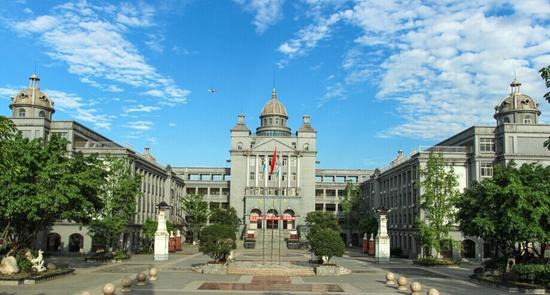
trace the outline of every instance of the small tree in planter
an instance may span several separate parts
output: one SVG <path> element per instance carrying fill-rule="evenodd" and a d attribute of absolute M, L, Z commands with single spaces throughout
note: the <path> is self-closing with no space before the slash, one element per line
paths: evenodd
<path fill-rule="evenodd" d="M 232 249 L 236 248 L 235 242 L 236 238 L 235 232 L 233 230 L 232 226 L 219 224 L 213 224 L 204 228 L 201 233 L 201 241 L 199 250 L 213 258 L 215 263 L 220 263 L 225 262 Z"/>
<path fill-rule="evenodd" d="M 340 237 L 339 232 L 329 228 L 320 229 L 310 233 L 310 245 L 312 250 L 316 255 L 321 257 L 326 256 L 327 258 L 327 263 L 330 262 L 330 259 L 335 256 L 341 257 L 343 255 L 345 247 L 344 243 Z"/>

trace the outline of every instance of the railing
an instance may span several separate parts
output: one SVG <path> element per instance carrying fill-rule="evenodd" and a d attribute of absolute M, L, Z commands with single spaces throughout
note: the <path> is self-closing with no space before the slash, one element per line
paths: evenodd
<path fill-rule="evenodd" d="M 468 153 L 471 151 L 470 147 L 464 146 L 419 146 L 412 151 L 406 156 L 401 155 L 401 157 L 398 157 L 390 162 L 390 164 L 380 169 L 380 172 L 384 172 L 408 160 L 415 155 L 422 153 L 430 152 L 445 153 Z"/>

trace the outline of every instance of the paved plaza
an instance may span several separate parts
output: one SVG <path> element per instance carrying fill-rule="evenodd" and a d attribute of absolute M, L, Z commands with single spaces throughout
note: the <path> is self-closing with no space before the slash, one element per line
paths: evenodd
<path fill-rule="evenodd" d="M 53 257 L 54 261 L 67 263 L 76 268 L 74 275 L 33 285 L 11 286 L 0 286 L 0 295 L 74 295 L 86 290 L 100 295 L 103 285 L 110 282 L 117 286 L 117 294 L 123 294 L 120 290 L 120 279 L 127 277 L 135 277 L 136 273 L 147 270 L 155 265 L 159 270 L 159 279 L 142 287 L 132 286 L 132 292 L 124 294 L 225 294 L 229 293 L 266 294 L 400 294 L 396 288 L 385 286 L 384 276 L 387 271 L 409 278 L 409 282 L 418 281 L 423 285 L 423 295 L 429 287 L 437 288 L 442 294 L 465 295 L 484 294 L 482 295 L 505 294 L 503 291 L 482 287 L 468 281 L 468 276 L 476 265 L 473 264 L 456 268 L 426 268 L 413 265 L 410 259 L 394 259 L 388 264 L 375 264 L 373 259 L 358 253 L 357 249 L 347 250 L 343 257 L 333 258 L 333 262 L 352 270 L 352 274 L 340 276 L 314 276 L 306 273 L 302 276 L 276 276 L 261 272 L 248 274 L 208 275 L 195 272 L 191 269 L 209 260 L 208 256 L 188 250 L 185 254 L 171 255 L 168 261 L 154 262 L 151 255 L 134 255 L 131 260 L 123 263 L 85 263 L 81 257 Z M 286 263 L 304 266 L 308 264 L 309 252 L 302 250 L 287 250 L 282 253 L 281 260 Z M 262 261 L 261 251 L 238 249 L 235 254 L 237 261 L 249 261 L 252 265 Z"/>

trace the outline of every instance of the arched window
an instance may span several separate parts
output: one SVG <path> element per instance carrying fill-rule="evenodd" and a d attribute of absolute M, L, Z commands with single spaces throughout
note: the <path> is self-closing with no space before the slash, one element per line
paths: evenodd
<path fill-rule="evenodd" d="M 293 210 L 292 209 L 288 209 L 284 211 L 283 216 L 283 229 L 294 229 L 295 227 L 295 222 L 294 217 L 295 219 L 295 214 Z"/>
<path fill-rule="evenodd" d="M 40 111 L 39 113 L 39 117 L 41 118 L 45 118 L 45 112 L 44 111 Z"/>
<path fill-rule="evenodd" d="M 22 117 L 21 118 L 25 117 L 25 109 L 19 109 L 18 117 Z"/>
<path fill-rule="evenodd" d="M 243 143 L 242 142 L 238 142 L 237 148 L 238 150 L 242 150 L 243 148 Z"/>
<path fill-rule="evenodd" d="M 266 228 L 269 229 L 278 229 L 279 224 L 278 219 L 271 219 L 268 217 L 278 217 L 278 213 L 277 210 L 273 209 L 271 209 L 267 211 L 268 221 L 267 219 L 267 224 Z"/>
<path fill-rule="evenodd" d="M 260 220 L 256 219 L 262 215 L 262 212 L 258 209 L 252 209 L 250 215 L 250 219 L 251 229 L 261 229 L 262 227 L 262 220 Z"/>
<path fill-rule="evenodd" d="M 505 117 L 503 120 L 504 123 L 510 123 L 510 121 L 508 117 Z"/>
<path fill-rule="evenodd" d="M 309 151 L 309 144 L 307 143 L 306 142 L 303 146 L 303 150 L 305 151 Z"/>

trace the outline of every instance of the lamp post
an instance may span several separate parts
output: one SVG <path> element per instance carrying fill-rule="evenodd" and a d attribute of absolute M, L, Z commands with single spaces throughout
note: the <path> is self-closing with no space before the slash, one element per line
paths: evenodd
<path fill-rule="evenodd" d="M 165 211 L 173 206 L 168 205 L 165 201 L 161 201 L 157 206 L 159 210 L 157 222 L 157 229 L 155 233 L 154 254 L 154 260 L 157 261 L 168 260 L 169 252 L 169 234 L 167 230 L 166 219 L 166 215 Z"/>

